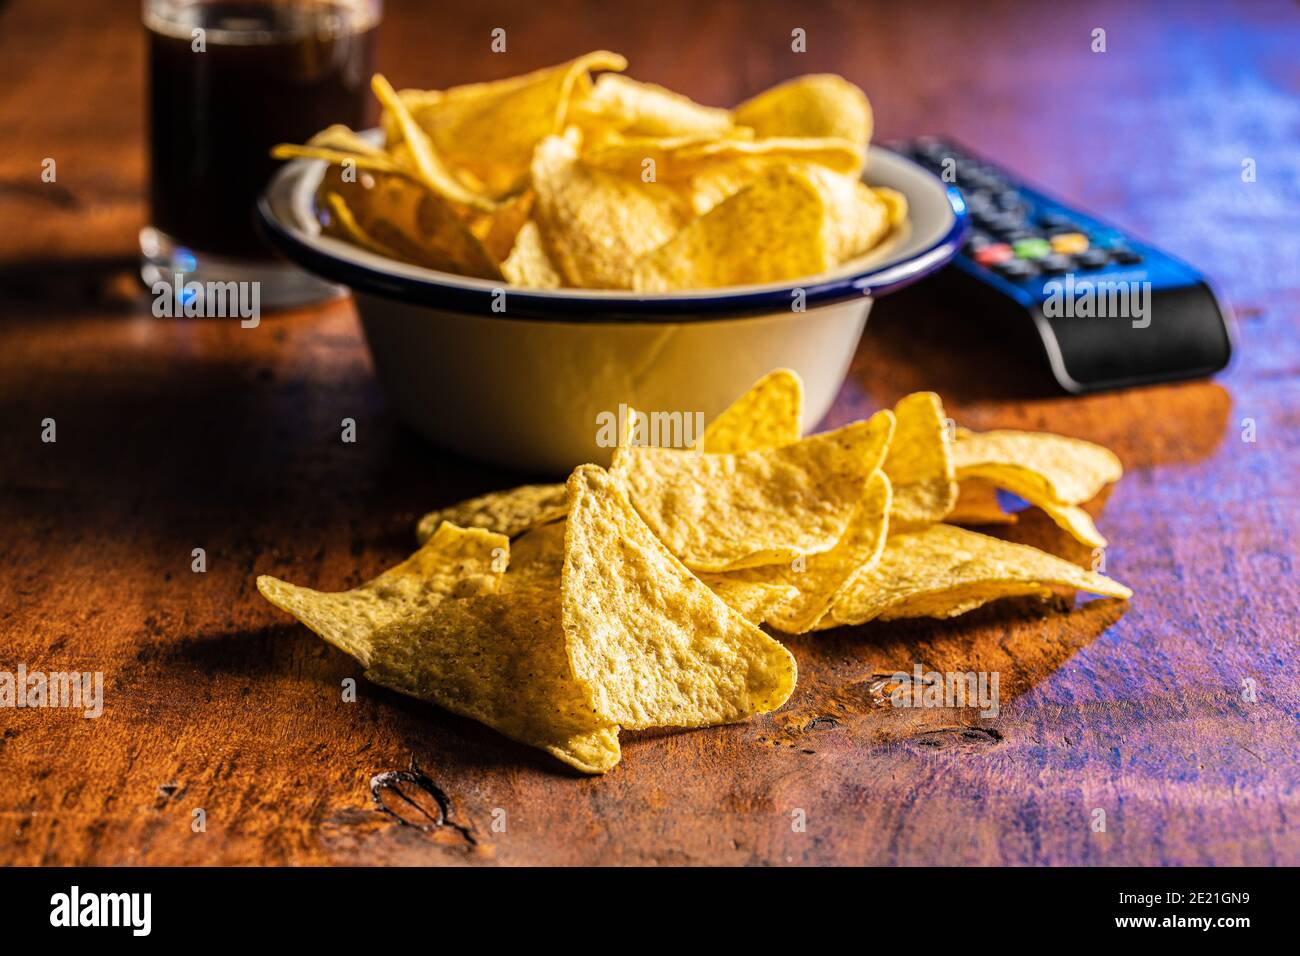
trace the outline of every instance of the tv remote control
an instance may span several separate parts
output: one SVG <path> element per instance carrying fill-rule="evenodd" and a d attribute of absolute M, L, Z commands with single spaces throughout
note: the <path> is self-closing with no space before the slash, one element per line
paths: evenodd
<path fill-rule="evenodd" d="M 1219 301 L 1206 279 L 1192 267 L 1092 215 L 1065 204 L 949 140 L 934 136 L 884 145 L 915 161 L 958 189 L 971 223 L 962 248 L 945 273 L 967 293 L 978 290 L 981 305 L 1015 321 L 1033 323 L 1056 381 L 1069 392 L 1082 393 L 1150 383 L 1205 377 L 1225 368 L 1233 348 L 1232 334 Z"/>

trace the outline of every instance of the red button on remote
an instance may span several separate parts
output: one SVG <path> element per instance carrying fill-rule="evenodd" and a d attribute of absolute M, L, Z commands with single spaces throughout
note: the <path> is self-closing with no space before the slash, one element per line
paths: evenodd
<path fill-rule="evenodd" d="M 984 247 L 976 252 L 973 257 L 976 263 L 986 266 L 991 266 L 1009 259 L 1013 257 L 1013 249 L 1009 244 L 999 243 Z"/>

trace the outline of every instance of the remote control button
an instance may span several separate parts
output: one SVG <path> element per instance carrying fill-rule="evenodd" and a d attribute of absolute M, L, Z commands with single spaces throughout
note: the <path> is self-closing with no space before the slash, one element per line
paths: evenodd
<path fill-rule="evenodd" d="M 1026 237 L 1013 242 L 1013 251 L 1018 259 L 1040 259 L 1050 254 L 1052 249 L 1047 240 L 1037 237 Z"/>
<path fill-rule="evenodd" d="M 1013 253 L 1012 247 L 1004 243 L 994 243 L 985 246 L 974 253 L 973 258 L 978 264 L 990 267 L 1012 259 Z"/>
<path fill-rule="evenodd" d="M 1076 231 L 1078 227 L 1072 222 L 1069 217 L 1060 213 L 1051 212 L 1043 214 L 1038 220 L 1044 229 L 1059 229 L 1063 230 Z"/>
<path fill-rule="evenodd" d="M 1085 252 L 1089 247 L 1089 242 L 1086 236 L 1078 232 L 1066 232 L 1053 235 L 1050 241 L 1053 251 L 1064 255 L 1079 254 Z"/>
<path fill-rule="evenodd" d="M 1006 238 L 1006 233 L 1027 231 L 1028 224 L 1023 217 L 1014 213 L 1004 212 L 991 217 L 986 217 L 986 222 L 982 223 L 988 231 Z"/>
<path fill-rule="evenodd" d="M 995 197 L 996 204 L 1002 209 L 1008 211 L 1019 211 L 1024 209 L 1024 204 L 1019 194 L 1015 190 L 1005 189 L 998 193 Z"/>
<path fill-rule="evenodd" d="M 993 268 L 998 274 L 1012 281 L 1018 281 L 1034 277 L 1038 272 L 1037 266 L 1031 261 L 1020 259 L 1010 259 L 996 264 Z"/>
<path fill-rule="evenodd" d="M 1053 253 L 1037 260 L 1037 265 L 1043 274 L 1061 274 L 1071 271 L 1074 266 L 1074 259 L 1067 255 Z"/>
<path fill-rule="evenodd" d="M 993 239 L 984 233 L 978 232 L 974 232 L 964 241 L 963 250 L 966 254 L 971 255 L 993 244 Z"/>
<path fill-rule="evenodd" d="M 1139 264 L 1142 260 L 1142 255 L 1127 247 L 1119 247 L 1117 248 L 1112 248 L 1109 252 L 1111 259 L 1117 263 L 1125 265 Z"/>
<path fill-rule="evenodd" d="M 1109 262 L 1109 255 L 1105 250 L 1097 248 L 1093 248 L 1087 250 L 1075 258 L 1078 267 L 1088 270 L 1103 268 Z"/>

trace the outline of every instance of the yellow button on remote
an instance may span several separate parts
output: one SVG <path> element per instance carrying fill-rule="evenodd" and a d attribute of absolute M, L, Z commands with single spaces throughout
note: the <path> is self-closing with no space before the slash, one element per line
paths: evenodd
<path fill-rule="evenodd" d="M 1086 251 L 1090 245 L 1086 236 L 1077 232 L 1068 232 L 1051 237 L 1050 242 L 1053 251 L 1059 254 L 1077 254 Z"/>

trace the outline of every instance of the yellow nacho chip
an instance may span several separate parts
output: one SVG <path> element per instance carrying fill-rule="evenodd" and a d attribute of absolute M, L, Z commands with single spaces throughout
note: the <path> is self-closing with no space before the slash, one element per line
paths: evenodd
<path fill-rule="evenodd" d="M 469 171 L 495 197 L 514 191 L 527 176 L 535 147 L 546 137 L 561 133 L 568 122 L 574 99 L 585 100 L 591 96 L 589 73 L 594 70 L 622 71 L 627 65 L 622 55 L 598 50 L 562 64 L 507 79 L 455 87 L 432 95 L 418 91 L 403 91 L 402 100 L 408 104 L 415 123 L 429 136 L 440 154 L 457 167 Z"/>
<path fill-rule="evenodd" d="M 885 187 L 871 187 L 873 193 L 885 205 L 890 228 L 896 228 L 902 225 L 907 219 L 909 205 L 905 195 L 897 190 Z"/>
<path fill-rule="evenodd" d="M 807 169 L 778 165 L 765 171 L 758 179 L 676 233 L 635 264 L 631 285 L 637 290 L 651 292 L 722 287 L 771 282 L 823 273 L 838 263 L 839 238 L 831 232 L 823 192 Z"/>
<path fill-rule="evenodd" d="M 728 722 L 781 707 L 795 687 L 796 663 L 790 652 L 732 610 L 697 579 L 659 541 L 627 502 L 612 475 L 594 465 L 580 466 L 569 479 L 570 512 L 567 524 L 563 578 L 563 616 L 573 674 L 592 687 L 598 714 L 631 729 L 661 726 L 695 727 Z"/>
<path fill-rule="evenodd" d="M 891 532 L 941 521 L 950 513 L 958 497 L 949 441 L 946 436 L 944 410 L 939 396 L 932 392 L 918 392 L 904 397 L 893 407 L 897 425 L 884 468 L 893 485 L 893 502 L 890 516 Z"/>
<path fill-rule="evenodd" d="M 726 573 L 713 573 L 703 572 L 698 577 L 730 608 L 752 624 L 761 624 L 782 605 L 799 597 L 799 589 L 792 585 L 762 580 L 748 580 L 740 576 L 742 572 Z"/>
<path fill-rule="evenodd" d="M 396 259 L 402 258 L 401 254 L 380 242 L 366 232 L 360 225 L 342 197 L 336 192 L 328 191 L 323 194 L 324 205 L 331 214 L 322 230 L 324 234 L 345 239 L 360 247 L 385 257 Z"/>
<path fill-rule="evenodd" d="M 875 247 L 890 230 L 889 209 L 873 190 L 859 180 L 836 174 L 824 169 L 815 168 L 810 171 L 822 195 L 827 217 L 827 230 L 832 258 L 836 264 L 858 257 Z"/>
<path fill-rule="evenodd" d="M 738 454 L 755 450 L 780 447 L 800 440 L 803 404 L 803 382 L 795 371 L 788 369 L 776 369 L 762 377 L 718 416 L 706 426 L 704 437 L 704 452 Z"/>
<path fill-rule="evenodd" d="M 615 73 L 605 73 L 597 79 L 592 90 L 574 103 L 571 120 L 585 129 L 612 130 L 630 135 L 666 137 L 705 135 L 718 136 L 730 132 L 733 127 L 730 111 L 701 105 L 682 95 L 657 85 L 637 81 Z"/>
<path fill-rule="evenodd" d="M 1066 505 L 1082 504 L 1096 496 L 1106 484 L 1117 481 L 1122 475 L 1122 465 L 1117 456 L 1106 448 L 1088 441 L 1049 433 L 1006 430 L 974 432 L 963 429 L 958 432 L 953 448 L 954 464 L 960 474 L 978 475 L 989 468 L 1025 472 L 1023 483 L 1036 484 L 1056 502 Z"/>
<path fill-rule="evenodd" d="M 530 548 L 522 548 L 522 567 L 506 570 L 510 542 L 502 535 L 443 524 L 422 549 L 403 563 L 358 588 L 341 593 L 323 593 L 264 576 L 256 582 L 263 596 L 364 665 L 366 679 L 482 722 L 516 740 L 544 749 L 583 772 L 603 773 L 619 761 L 617 726 L 594 715 L 589 688 L 572 677 L 569 669 L 559 601 L 559 565 L 552 557 L 539 568 L 530 567 Z M 537 550 L 539 554 L 560 553 L 555 547 Z"/>
<path fill-rule="evenodd" d="M 303 146 L 291 144 L 278 144 L 271 149 L 272 158 L 286 160 L 302 158 L 307 159 L 323 160 L 334 165 L 343 166 L 349 162 L 358 170 L 364 170 L 409 176 L 409 172 L 386 154 L 374 155 L 360 153 L 313 144 Z"/>
<path fill-rule="evenodd" d="M 479 528 L 512 538 L 530 529 L 562 518 L 567 513 L 567 494 L 564 484 L 533 484 L 491 493 L 463 501 L 449 507 L 429 512 L 420 519 L 417 529 L 417 538 L 422 543 L 428 540 L 444 522 L 466 528 Z"/>
<path fill-rule="evenodd" d="M 1039 593 L 1050 584 L 1126 599 L 1133 593 L 1121 584 L 1035 549 L 940 523 L 918 531 L 891 535 L 878 562 L 835 597 L 830 612 L 817 628 L 859 624 L 878 618 L 917 615 L 943 617 L 968 610 L 996 597 L 1019 593 Z"/>
<path fill-rule="evenodd" d="M 681 225 L 677 200 L 662 185 L 619 176 L 583 163 L 572 140 L 556 136 L 543 140 L 536 149 L 532 165 L 533 186 L 538 197 L 533 211 L 545 252 L 568 286 L 592 288 L 631 288 L 635 261 L 668 241 Z"/>
<path fill-rule="evenodd" d="M 959 492 L 956 504 L 945 520 L 951 524 L 965 525 L 1014 524 L 1018 520 L 1016 514 L 1004 511 L 998 499 L 996 485 L 981 478 L 968 477 L 958 483 Z"/>
<path fill-rule="evenodd" d="M 795 78 L 768 89 L 736 107 L 732 114 L 737 124 L 752 127 L 759 137 L 838 137 L 852 141 L 860 148 L 865 148 L 872 135 L 872 112 L 868 101 L 861 89 L 841 77 L 830 74 L 812 74 Z"/>
<path fill-rule="evenodd" d="M 701 573 L 701 580 L 720 593 L 735 593 L 740 582 L 755 585 L 796 587 L 797 595 L 789 600 L 771 605 L 761 620 L 787 633 L 798 634 L 812 629 L 828 611 L 836 595 L 873 567 L 882 553 L 889 524 L 891 495 L 890 482 L 883 471 L 877 470 L 869 477 L 863 497 L 843 537 L 831 550 L 786 564 L 751 568 L 719 574 Z"/>
<path fill-rule="evenodd" d="M 613 470 L 639 514 L 674 555 L 696 571 L 721 571 L 780 563 L 830 550 L 842 538 L 864 494 L 867 477 L 880 466 L 892 435 L 895 417 L 884 410 L 867 420 L 780 447 L 735 455 L 698 453 L 648 447 L 621 448 L 615 453 Z"/>
<path fill-rule="evenodd" d="M 333 214 L 343 205 L 347 211 L 341 222 L 326 224 L 325 233 L 353 239 L 358 233 L 369 238 L 372 250 L 385 249 L 395 258 L 428 268 L 484 278 L 502 278 L 494 259 L 451 204 L 443 197 L 426 189 L 406 176 L 367 172 L 350 181 L 344 179 L 340 167 L 330 167 L 323 178 L 317 194 Z"/>
<path fill-rule="evenodd" d="M 436 604 L 448 598 L 491 592 L 497 588 L 508 557 L 508 538 L 485 531 L 442 525 L 423 547 L 403 562 L 361 586 L 344 592 L 325 593 L 293 585 L 265 575 L 257 579 L 258 590 L 272 603 L 296 617 L 330 643 L 367 664 L 366 652 L 374 632 L 421 607 Z"/>
<path fill-rule="evenodd" d="M 515 285 L 527 288 L 548 289 L 561 288 L 563 280 L 546 253 L 537 224 L 530 220 L 524 224 L 515 237 L 515 243 L 508 256 L 502 263 L 501 270 L 506 280 Z"/>
<path fill-rule="evenodd" d="M 992 466 L 981 466 L 977 469 L 963 471 L 968 482 L 978 477 L 1018 496 L 1044 511 L 1054 522 L 1077 540 L 1091 547 L 1105 547 L 1108 542 L 1096 527 L 1089 514 L 1078 506 L 1061 504 L 1055 500 L 1042 483 L 1022 469 L 1012 467 Z"/>
<path fill-rule="evenodd" d="M 407 146 L 413 167 L 412 171 L 433 193 L 471 209 L 490 211 L 496 206 L 493 201 L 465 186 L 443 159 L 427 135 L 415 122 L 405 104 L 382 75 L 376 74 L 372 79 L 372 89 L 386 111 L 391 115 L 397 137 L 390 137 L 389 146 L 400 141 Z"/>
<path fill-rule="evenodd" d="M 582 159 L 591 166 L 638 178 L 649 171 L 648 161 L 653 161 L 654 179 L 668 181 L 683 180 L 721 170 L 736 178 L 735 190 L 773 165 L 809 165 L 848 176 L 851 182 L 856 181 L 862 165 L 861 155 L 850 141 L 839 139 L 811 139 L 777 138 L 754 141 L 745 137 L 703 138 L 692 136 L 670 138 L 603 136 L 583 146 Z"/>

